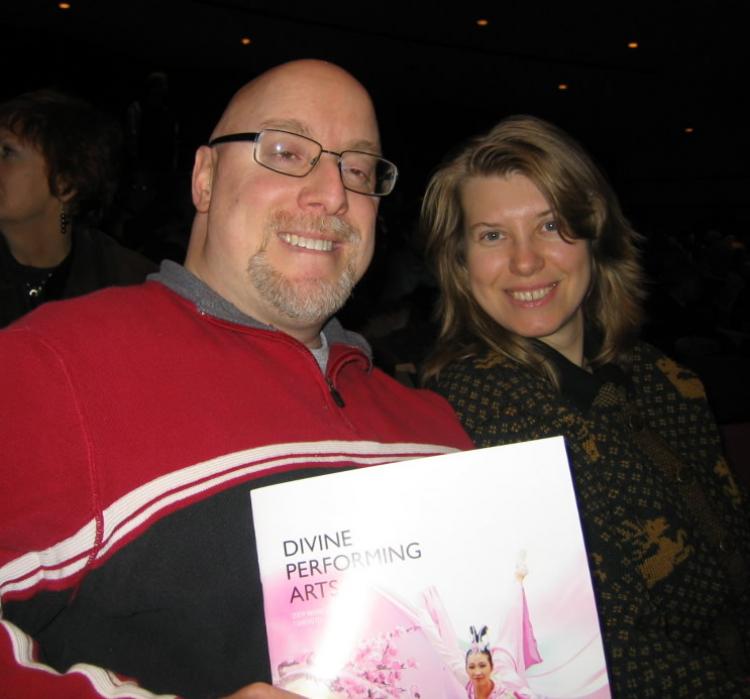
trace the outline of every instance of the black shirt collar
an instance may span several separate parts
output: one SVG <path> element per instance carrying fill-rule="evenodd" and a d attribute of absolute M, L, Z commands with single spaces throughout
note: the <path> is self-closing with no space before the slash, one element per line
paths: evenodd
<path fill-rule="evenodd" d="M 589 410 L 605 384 L 614 384 L 618 386 L 627 387 L 628 381 L 626 374 L 620 367 L 614 364 L 607 364 L 596 367 L 590 372 L 576 365 L 550 346 L 538 340 L 534 340 L 535 347 L 553 364 L 558 373 L 561 395 L 581 410 Z M 601 345 L 600 336 L 594 330 L 586 330 L 584 344 L 584 358 L 595 357 Z"/>

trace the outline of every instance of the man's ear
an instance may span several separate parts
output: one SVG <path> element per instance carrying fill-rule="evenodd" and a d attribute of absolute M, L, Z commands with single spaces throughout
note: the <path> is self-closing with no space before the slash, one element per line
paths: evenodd
<path fill-rule="evenodd" d="M 197 211 L 201 213 L 206 213 L 210 204 L 212 189 L 212 184 L 214 164 L 214 152 L 209 146 L 201 146 L 196 153 L 192 176 L 192 197 L 194 205 Z"/>

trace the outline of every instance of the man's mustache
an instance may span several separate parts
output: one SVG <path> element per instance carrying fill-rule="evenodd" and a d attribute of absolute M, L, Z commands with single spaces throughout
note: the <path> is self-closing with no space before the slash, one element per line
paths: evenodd
<path fill-rule="evenodd" d="M 287 212 L 277 212 L 270 220 L 269 229 L 272 234 L 284 231 L 299 233 L 318 233 L 337 242 L 349 243 L 359 241 L 361 236 L 358 230 L 340 217 L 298 214 L 291 214 Z"/>

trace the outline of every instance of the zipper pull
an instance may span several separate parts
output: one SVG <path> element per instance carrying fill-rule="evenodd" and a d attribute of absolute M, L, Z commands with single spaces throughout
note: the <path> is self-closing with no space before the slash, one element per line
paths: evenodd
<path fill-rule="evenodd" d="M 326 379 L 331 394 L 333 398 L 335 403 L 341 408 L 345 407 L 345 403 L 341 395 L 336 388 L 335 388 L 331 379 L 327 377 Z"/>

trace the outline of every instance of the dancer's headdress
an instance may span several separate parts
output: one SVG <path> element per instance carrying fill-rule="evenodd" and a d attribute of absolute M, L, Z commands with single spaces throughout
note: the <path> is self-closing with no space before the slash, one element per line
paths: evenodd
<path fill-rule="evenodd" d="M 484 653 L 489 653 L 489 643 L 484 640 L 484 638 L 489 628 L 485 625 L 478 632 L 475 626 L 470 626 L 471 642 L 471 653 L 483 652 Z"/>

